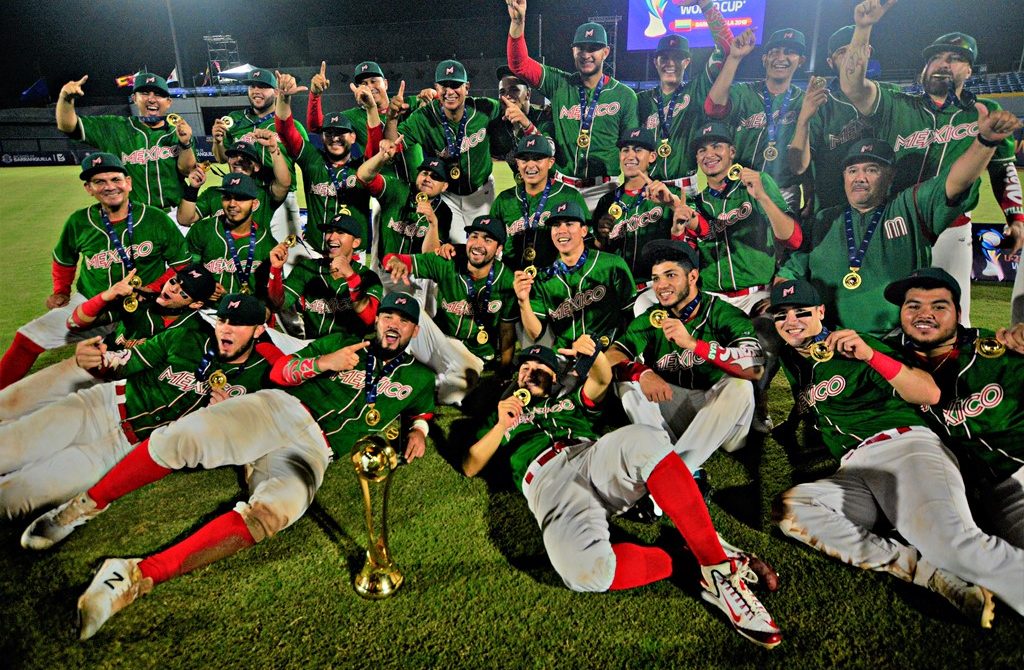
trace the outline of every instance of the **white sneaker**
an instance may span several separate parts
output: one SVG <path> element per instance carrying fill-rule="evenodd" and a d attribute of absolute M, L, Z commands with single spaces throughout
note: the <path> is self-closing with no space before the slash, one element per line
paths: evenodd
<path fill-rule="evenodd" d="M 953 574 L 937 568 L 927 583 L 928 589 L 942 596 L 964 614 L 968 619 L 978 622 L 982 628 L 991 628 L 994 615 L 994 607 L 993 594 L 984 587 L 966 582 Z"/>
<path fill-rule="evenodd" d="M 83 525 L 107 509 L 97 509 L 95 502 L 85 493 L 81 493 L 58 507 L 40 516 L 27 527 L 21 538 L 21 544 L 25 549 L 45 550 L 69 536 L 76 528 Z"/>
<path fill-rule="evenodd" d="M 153 589 L 153 579 L 143 577 L 138 566 L 142 559 L 111 558 L 106 560 L 101 566 L 87 590 L 78 600 L 78 612 L 80 627 L 80 640 L 86 640 L 93 636 L 108 619 L 141 596 Z"/>
<path fill-rule="evenodd" d="M 701 584 L 704 589 L 702 596 L 706 601 L 714 604 L 726 614 L 730 622 L 739 633 L 748 639 L 769 649 L 778 645 L 782 640 L 781 632 L 768 612 L 748 587 L 746 583 L 756 583 L 759 579 L 746 562 L 730 560 L 720 564 L 700 567 L 703 577 Z"/>

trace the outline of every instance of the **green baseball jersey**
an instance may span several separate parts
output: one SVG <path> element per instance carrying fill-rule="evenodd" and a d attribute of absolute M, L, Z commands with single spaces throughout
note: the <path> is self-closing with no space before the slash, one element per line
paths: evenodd
<path fill-rule="evenodd" d="M 769 174 L 781 188 L 787 188 L 802 181 L 801 177 L 793 174 L 786 158 L 787 148 L 792 139 L 804 94 L 802 90 L 791 84 L 787 92 L 773 96 L 771 104 L 771 120 L 777 131 L 773 147 L 776 153 L 774 160 L 768 160 L 764 153 L 770 144 L 765 112 L 764 82 L 742 82 L 731 85 L 729 95 L 731 113 L 727 122 L 736 129 L 735 139 L 736 161 L 747 167 Z M 784 114 L 782 107 L 788 93 L 790 98 Z"/>
<path fill-rule="evenodd" d="M 625 260 L 637 282 L 642 283 L 649 281 L 649 269 L 642 266 L 641 251 L 646 243 L 657 239 L 670 240 L 673 214 L 672 207 L 646 198 L 646 189 L 635 191 L 617 189 L 601 197 L 594 210 L 593 218 L 595 222 L 609 214 L 608 209 L 615 202 L 624 212 L 614 222 L 610 231 L 607 250 L 617 254 Z M 677 196 L 681 195 L 679 189 L 668 187 L 669 191 Z"/>
<path fill-rule="evenodd" d="M 641 360 L 667 382 L 685 389 L 707 390 L 727 374 L 719 367 L 668 340 L 661 329 L 653 326 L 650 320 L 651 312 L 663 308 L 654 304 L 643 314 L 636 317 L 615 344 L 633 360 Z M 715 296 L 701 292 L 699 306 L 685 323 L 686 328 L 694 338 L 732 348 L 743 348 L 755 352 L 758 358 L 763 357 L 751 320 L 739 309 Z"/>
<path fill-rule="evenodd" d="M 493 261 L 494 276 L 486 305 L 482 304 L 488 277 L 472 280 L 465 270 L 466 261 L 462 260 L 459 265 L 434 254 L 417 254 L 412 257 L 414 276 L 434 280 L 438 287 L 438 312 L 434 318 L 441 331 L 446 335 L 462 341 L 471 352 L 483 360 L 492 360 L 497 353 L 496 346 L 500 341 L 500 323 L 518 321 L 518 303 L 513 287 L 513 272 L 509 270 L 498 260 Z M 476 338 L 481 324 L 488 337 L 487 343 L 480 344 Z M 469 285 L 475 288 L 475 298 L 470 300 Z M 476 321 L 478 314 L 480 325 Z"/>
<path fill-rule="evenodd" d="M 424 157 L 422 147 L 406 139 L 403 151 L 395 155 L 393 162 L 385 163 L 380 173 L 390 177 L 397 177 L 410 183 L 415 181 L 417 168 L 423 161 Z M 363 148 L 364 154 L 368 144 L 367 111 L 362 107 L 358 106 L 342 111 L 342 115 L 349 119 L 354 129 L 357 142 Z"/>
<path fill-rule="evenodd" d="M 893 147 L 896 157 L 896 170 L 892 187 L 895 192 L 948 171 L 950 167 L 969 147 L 978 133 L 978 111 L 972 104 L 965 110 L 955 105 L 947 105 L 939 111 L 926 93 L 914 95 L 879 87 L 875 108 L 870 117 L 879 136 Z M 990 169 L 994 166 L 1002 166 L 1001 173 L 1014 161 L 1014 149 L 1012 138 L 1007 138 L 997 149 L 990 163 Z M 972 210 L 978 203 L 980 178 L 973 185 L 963 205 L 964 212 Z M 990 112 L 1002 109 L 998 102 L 978 97 L 977 102 L 985 105 Z"/>
<path fill-rule="evenodd" d="M 775 239 L 771 224 L 765 212 L 742 184 L 735 183 L 728 185 L 721 197 L 713 194 L 708 187 L 697 196 L 696 207 L 710 225 L 709 233 L 699 239 L 697 246 L 701 259 L 701 276 L 704 291 L 727 292 L 770 283 L 775 273 Z M 769 174 L 761 173 L 761 180 L 765 191 L 780 210 L 786 213 L 789 209 L 774 179 Z"/>
<path fill-rule="evenodd" d="M 134 312 L 126 312 L 123 307 L 123 299 L 119 298 L 108 304 L 103 313 L 97 321 L 101 323 L 114 323 L 114 331 L 103 340 L 110 349 L 131 348 L 166 330 L 181 328 L 186 329 L 202 329 L 208 326 L 197 310 L 186 307 L 180 310 L 167 310 L 158 305 L 155 300 L 145 297 L 140 299 L 138 309 Z"/>
<path fill-rule="evenodd" d="M 431 415 L 434 409 L 435 374 L 427 367 L 407 353 L 401 354 L 403 360 L 388 374 L 377 381 L 375 403 L 369 405 L 366 395 L 367 350 L 359 351 L 359 363 L 352 370 L 324 373 L 297 386 L 283 389 L 303 402 L 324 433 L 337 458 L 346 458 L 356 440 L 368 434 L 379 433 L 401 415 L 408 417 Z M 327 354 L 357 342 L 361 339 L 338 333 L 320 337 L 295 355 L 301 357 L 314 357 Z M 380 422 L 371 427 L 365 420 L 366 414 L 371 406 L 380 413 Z M 387 362 L 379 360 L 379 356 L 375 359 L 374 374 L 381 375 Z"/>
<path fill-rule="evenodd" d="M 494 160 L 500 160 L 508 162 L 514 174 L 516 173 L 515 152 L 519 141 L 524 133 L 524 129 L 518 124 L 511 124 L 504 116 L 500 116 L 491 122 L 488 128 L 491 155 Z M 551 108 L 530 104 L 526 114 L 528 119 L 535 127 L 538 134 L 548 137 L 552 137 L 553 129 Z"/>
<path fill-rule="evenodd" d="M 612 337 L 632 316 L 632 307 L 635 291 L 635 283 L 628 267 L 620 256 L 588 248 L 586 260 L 579 269 L 566 273 L 550 272 L 553 266 L 541 270 L 533 286 L 530 303 L 534 313 L 548 329 L 554 338 L 552 349 L 567 348 L 582 334 L 589 334 L 595 337 Z"/>
<path fill-rule="evenodd" d="M 880 432 L 900 427 L 925 425 L 923 417 L 917 408 L 904 401 L 881 375 L 864 362 L 836 354 L 829 361 L 813 363 L 811 386 L 808 390 L 808 401 L 815 411 L 825 444 L 834 457 L 838 459 L 865 440 Z M 903 359 L 892 347 L 869 335 L 862 335 L 864 342 L 873 349 L 898 359 Z"/>
<path fill-rule="evenodd" d="M 329 265 L 322 259 L 303 258 L 299 258 L 285 282 L 285 308 L 296 304 L 303 317 L 306 336 L 312 338 L 338 332 L 360 337 L 371 330 L 355 313 L 349 292 L 349 287 L 345 279 L 333 279 Z M 379 275 L 354 260 L 350 264 L 361 280 L 361 290 L 380 301 L 384 294 Z"/>
<path fill-rule="evenodd" d="M 458 195 L 468 195 L 478 190 L 488 179 L 492 172 L 492 163 L 488 125 L 503 114 L 503 105 L 495 99 L 479 97 L 466 97 L 464 115 L 468 115 L 464 136 L 461 143 L 458 164 L 461 173 L 458 179 L 449 180 L 449 192 Z M 399 124 L 399 134 L 422 146 L 424 154 L 441 158 L 454 167 L 448 147 L 444 126 L 447 122 L 453 142 L 456 138 L 461 122 L 447 120 L 439 101 L 435 100 L 413 112 L 410 116 Z"/>
<path fill-rule="evenodd" d="M 193 262 L 202 263 L 225 289 L 227 293 L 235 293 L 242 290 L 243 281 L 253 293 L 264 282 L 257 282 L 257 268 L 269 260 L 270 251 L 277 245 L 269 226 L 259 226 L 253 223 L 249 233 L 239 235 L 226 230 L 224 218 L 218 214 L 198 221 L 190 227 L 186 240 Z M 251 263 L 249 259 L 250 239 L 255 235 L 255 241 Z M 231 252 L 228 240 L 229 234 L 234 245 L 238 261 Z"/>
<path fill-rule="evenodd" d="M 310 142 L 304 141 L 296 160 L 303 172 L 307 211 L 307 222 L 303 234 L 304 241 L 320 253 L 324 252 L 323 231 L 321 226 L 339 213 L 348 212 L 359 222 L 362 231 L 360 248 L 369 249 L 371 244 L 370 231 L 370 192 L 361 184 L 356 175 L 359 164 L 351 161 L 339 168 L 329 167 L 325 155 Z"/>
<path fill-rule="evenodd" d="M 272 172 L 273 168 L 272 156 L 256 139 L 254 131 L 258 129 L 268 129 L 275 132 L 275 113 L 271 112 L 260 118 L 250 107 L 243 110 L 236 110 L 226 115 L 234 121 L 232 127 L 225 132 L 224 147 L 228 148 L 238 141 L 245 141 L 250 143 L 259 153 L 264 169 Z M 283 144 L 279 142 L 280 151 L 287 163 L 292 179 L 290 190 L 294 192 L 297 184 L 294 161 L 289 155 Z M 304 142 L 308 143 L 308 135 L 306 129 L 299 121 L 295 119 L 295 125 Z"/>
<path fill-rule="evenodd" d="M 558 254 L 551 240 L 550 230 L 545 224 L 551 213 L 562 203 L 574 202 L 585 212 L 589 211 L 584 199 L 578 190 L 562 182 L 551 179 L 547 200 L 538 215 L 544 191 L 530 196 L 522 185 L 507 189 L 498 194 L 491 206 L 490 217 L 499 219 L 505 223 L 507 236 L 502 255 L 502 260 L 509 268 L 520 269 L 533 264 L 538 267 L 549 265 L 557 259 Z M 532 261 L 525 261 L 524 251 L 531 247 L 536 255 Z M 524 217 L 522 200 L 525 196 L 528 216 Z"/>
<path fill-rule="evenodd" d="M 884 204 L 877 228 L 868 246 L 859 272 L 863 283 L 853 291 L 844 287 L 843 278 L 851 269 L 845 223 L 845 207 L 832 208 L 818 213 L 812 226 L 812 231 L 827 231 L 821 239 L 812 239 L 810 249 L 793 254 L 780 270 L 779 276 L 786 279 L 803 278 L 814 284 L 827 308 L 826 318 L 841 326 L 882 336 L 897 325 L 899 309 L 884 299 L 884 289 L 890 282 L 908 275 L 911 271 L 931 264 L 932 245 L 936 236 L 952 223 L 963 210 L 964 193 L 955 203 L 946 200 L 944 174 L 903 191 Z M 854 244 L 859 249 L 876 210 L 863 213 L 851 210 Z"/>
<path fill-rule="evenodd" d="M 178 206 L 183 190 L 183 178 L 177 170 L 177 159 L 181 150 L 174 127 L 167 124 L 158 129 L 151 128 L 136 117 L 125 117 L 110 115 L 79 117 L 81 141 L 102 151 L 112 153 L 119 157 L 132 180 L 131 198 L 135 201 L 166 210 Z"/>
<path fill-rule="evenodd" d="M 139 439 L 145 439 L 154 430 L 209 404 L 209 387 L 207 383 L 197 382 L 197 373 L 207 351 L 216 352 L 217 344 L 213 329 L 207 325 L 203 328 L 178 328 L 167 330 L 119 354 L 123 364 L 121 371 L 125 378 L 125 395 L 126 417 Z M 271 365 L 254 349 L 244 363 L 232 364 L 212 357 L 206 377 L 218 370 L 224 372 L 228 381 L 224 390 L 230 398 L 259 390 L 266 385 Z"/>
<path fill-rule="evenodd" d="M 539 89 L 551 102 L 552 118 L 556 151 L 556 168 L 561 174 L 576 178 L 589 178 L 618 175 L 620 171 L 617 142 L 623 132 L 638 127 L 637 96 L 633 90 L 610 76 L 605 75 L 603 88 L 594 109 L 590 134 L 590 144 L 586 147 L 577 146 L 581 127 L 580 90 L 584 91 L 585 104 L 590 107 L 595 91 L 583 87 L 578 73 L 569 73 L 544 64 Z"/>
<path fill-rule="evenodd" d="M 73 212 L 65 223 L 53 253 L 53 260 L 61 265 L 74 266 L 81 261 L 76 288 L 78 292 L 87 297 L 92 297 L 124 278 L 130 271 L 125 266 L 116 246 L 109 237 L 102 218 L 101 207 L 98 203 Z M 111 222 L 114 232 L 144 283 L 148 284 L 158 279 L 168 267 L 186 264 L 191 260 L 183 237 L 173 221 L 161 210 L 136 202 L 131 209 L 133 231 L 130 237 L 127 228 L 128 217 L 118 222 Z"/>
<path fill-rule="evenodd" d="M 252 214 L 253 221 L 261 227 L 268 227 L 277 208 L 281 206 L 283 200 L 275 201 L 267 186 L 254 178 L 258 187 L 258 198 L 259 206 Z M 200 193 L 196 202 L 196 208 L 199 220 L 219 214 L 222 210 L 222 194 L 215 188 L 208 187 Z"/>
<path fill-rule="evenodd" d="M 385 176 L 387 187 L 378 199 L 380 205 L 379 224 L 380 238 L 377 257 L 383 258 L 388 254 L 413 254 L 420 253 L 429 225 L 425 217 L 417 213 L 414 189 L 410 185 L 395 178 Z M 438 234 L 441 243 L 447 243 L 450 238 L 452 215 L 451 210 L 441 198 L 435 198 L 431 204 L 437 218 Z"/>

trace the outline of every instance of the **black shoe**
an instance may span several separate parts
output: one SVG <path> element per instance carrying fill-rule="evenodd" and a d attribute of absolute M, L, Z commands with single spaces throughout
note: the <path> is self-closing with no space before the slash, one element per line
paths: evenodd
<path fill-rule="evenodd" d="M 622 519 L 645 524 L 653 524 L 658 522 L 661 516 L 661 510 L 656 508 L 653 500 L 650 495 L 646 495 L 638 501 L 628 510 L 620 515 Z"/>

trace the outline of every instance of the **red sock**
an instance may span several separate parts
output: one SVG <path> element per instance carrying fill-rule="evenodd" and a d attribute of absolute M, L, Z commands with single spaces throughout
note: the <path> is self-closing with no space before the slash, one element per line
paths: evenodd
<path fill-rule="evenodd" d="M 172 547 L 144 559 L 139 566 L 142 575 L 153 579 L 155 585 L 214 562 L 255 544 L 255 540 L 248 529 L 242 516 L 237 511 L 231 511 L 216 518 L 204 526 L 195 533 Z"/>
<path fill-rule="evenodd" d="M 17 332 L 12 343 L 0 361 L 0 390 L 23 378 L 31 368 L 38 357 L 45 349 L 21 333 Z"/>
<path fill-rule="evenodd" d="M 165 477 L 173 471 L 156 463 L 149 454 L 149 439 L 141 442 L 120 461 L 95 485 L 86 492 L 100 508 L 104 508 L 111 502 L 139 488 Z"/>
<path fill-rule="evenodd" d="M 702 496 L 688 469 L 678 454 L 672 452 L 659 462 L 646 482 L 648 490 L 655 501 L 670 518 L 682 535 L 700 565 L 712 565 L 724 562 L 727 558 L 719 541 Z"/>
<path fill-rule="evenodd" d="M 672 574 L 672 559 L 667 552 L 657 547 L 645 546 L 628 543 L 618 543 L 611 546 L 616 557 L 616 568 L 610 590 L 620 590 L 634 588 L 667 578 Z"/>

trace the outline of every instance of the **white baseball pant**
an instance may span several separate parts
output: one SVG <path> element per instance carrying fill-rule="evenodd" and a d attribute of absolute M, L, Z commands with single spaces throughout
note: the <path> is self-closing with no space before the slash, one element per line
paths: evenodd
<path fill-rule="evenodd" d="M 494 178 L 492 174 L 485 183 L 473 193 L 464 196 L 456 195 L 450 191 L 442 192 L 442 198 L 451 210 L 452 216 L 450 232 L 450 242 L 457 245 L 464 244 L 467 240 L 466 226 L 471 225 L 475 217 L 488 215 L 495 196 Z"/>
<path fill-rule="evenodd" d="M 78 366 L 73 356 L 41 369 L 0 391 L 0 423 L 13 420 L 34 412 L 71 394 L 99 384 L 100 380 Z"/>
<path fill-rule="evenodd" d="M 987 519 L 995 530 L 995 534 L 1017 547 L 1024 548 L 1024 465 L 1021 468 L 985 493 L 982 503 Z"/>
<path fill-rule="evenodd" d="M 960 302 L 961 312 L 960 323 L 965 327 L 970 328 L 971 282 L 973 260 L 972 237 L 972 226 L 970 222 L 964 225 L 947 228 L 937 237 L 932 250 L 932 266 L 944 269 L 957 281 L 961 289 L 961 298 Z M 970 219 L 971 212 L 964 214 Z"/>
<path fill-rule="evenodd" d="M 77 307 L 87 301 L 85 296 L 76 291 L 71 294 L 68 304 L 62 307 L 53 309 L 25 324 L 19 328 L 18 332 L 45 350 L 51 350 L 98 335 L 105 335 L 113 331 L 114 327 L 111 323 L 86 330 L 68 330 L 67 321 Z"/>
<path fill-rule="evenodd" d="M 431 318 L 425 313 L 421 313 L 418 334 L 409 342 L 409 351 L 418 360 L 434 370 L 437 375 L 437 385 L 438 401 L 442 404 L 460 404 L 469 389 L 469 376 L 479 377 L 483 370 L 484 362 L 470 351 L 460 340 L 445 335 Z"/>

